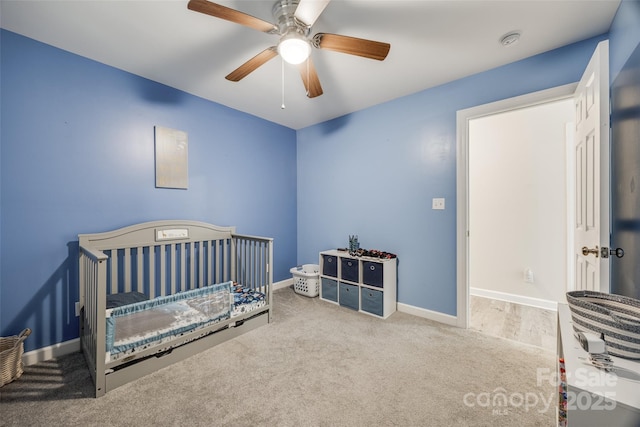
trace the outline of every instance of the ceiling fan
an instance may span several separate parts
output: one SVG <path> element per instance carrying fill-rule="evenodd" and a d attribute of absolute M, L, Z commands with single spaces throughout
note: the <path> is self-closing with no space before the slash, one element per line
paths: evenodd
<path fill-rule="evenodd" d="M 310 56 L 312 46 L 318 49 L 325 49 L 382 61 L 385 59 L 390 49 L 390 44 L 376 41 L 328 33 L 318 33 L 309 38 L 311 28 L 330 0 L 277 0 L 271 10 L 277 24 L 271 23 L 231 8 L 205 0 L 189 0 L 188 9 L 232 22 L 263 32 L 280 36 L 279 44 L 267 48 L 224 77 L 231 81 L 239 81 L 265 63 L 279 54 L 284 61 L 298 66 L 308 98 L 313 98 L 321 95 L 323 91 L 316 71 Z"/>

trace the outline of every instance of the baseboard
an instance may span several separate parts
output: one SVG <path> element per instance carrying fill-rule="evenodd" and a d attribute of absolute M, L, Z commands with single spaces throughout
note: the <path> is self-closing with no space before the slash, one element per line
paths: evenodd
<path fill-rule="evenodd" d="M 280 289 L 288 287 L 292 285 L 293 285 L 293 278 L 289 278 L 272 284 L 273 288 L 274 291 Z"/>
<path fill-rule="evenodd" d="M 457 321 L 457 317 L 409 305 L 401 303 L 397 303 L 397 311 L 428 319 L 441 323 L 454 326 L 458 326 Z M 276 290 L 291 286 L 293 285 L 293 277 L 273 284 L 273 289 Z"/>
<path fill-rule="evenodd" d="M 441 323 L 453 326 L 458 326 L 457 321 L 458 320 L 456 316 L 454 316 L 417 307 L 402 303 L 397 303 L 397 310 L 405 313 L 435 321 Z"/>
<path fill-rule="evenodd" d="M 557 311 L 557 302 L 553 301 L 530 297 L 483 289 L 470 287 L 469 291 L 470 295 L 493 299 L 530 306 L 547 310 Z"/>
<path fill-rule="evenodd" d="M 80 351 L 80 338 L 70 340 L 24 353 L 22 358 L 24 365 L 32 365 L 40 362 L 74 353 Z"/>

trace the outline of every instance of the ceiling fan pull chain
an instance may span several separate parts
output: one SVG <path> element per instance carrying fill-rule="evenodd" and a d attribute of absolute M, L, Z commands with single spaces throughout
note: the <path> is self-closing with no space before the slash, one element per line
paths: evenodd
<path fill-rule="evenodd" d="M 309 97 L 310 91 L 309 92 L 310 80 L 310 68 L 309 64 L 310 62 L 310 58 L 307 58 L 306 64 L 307 78 L 306 96 Z"/>
<path fill-rule="evenodd" d="M 281 60 L 281 75 L 282 95 L 282 100 L 281 109 L 285 109 L 285 91 L 284 86 L 285 82 L 284 71 L 284 60 Z"/>

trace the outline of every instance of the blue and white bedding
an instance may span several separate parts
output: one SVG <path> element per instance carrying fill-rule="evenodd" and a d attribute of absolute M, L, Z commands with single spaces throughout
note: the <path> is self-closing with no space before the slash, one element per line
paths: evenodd
<path fill-rule="evenodd" d="M 235 284 L 231 281 L 139 302 L 139 296 L 135 295 L 137 302 L 120 306 L 107 310 L 106 329 L 106 362 L 120 359 L 137 352 L 166 343 L 181 335 L 239 315 L 253 311 L 266 306 L 265 294 Z M 120 300 L 125 301 L 130 296 L 126 296 Z"/>
<path fill-rule="evenodd" d="M 265 306 L 267 303 L 265 294 L 251 289 L 242 287 L 242 285 L 234 284 L 232 290 L 233 301 L 231 315 L 233 317 L 253 311 Z"/>

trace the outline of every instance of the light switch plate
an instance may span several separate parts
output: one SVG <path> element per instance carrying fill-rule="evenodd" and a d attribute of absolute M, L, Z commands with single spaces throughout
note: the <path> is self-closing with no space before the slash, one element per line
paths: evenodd
<path fill-rule="evenodd" d="M 433 198 L 432 201 L 432 209 L 437 210 L 444 210 L 445 208 L 445 198 Z"/>

